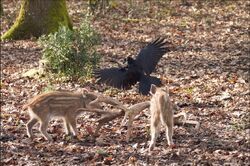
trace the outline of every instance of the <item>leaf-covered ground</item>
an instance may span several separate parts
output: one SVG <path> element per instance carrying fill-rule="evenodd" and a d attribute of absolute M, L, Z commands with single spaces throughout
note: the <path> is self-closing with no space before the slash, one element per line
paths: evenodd
<path fill-rule="evenodd" d="M 192 128 L 180 126 L 174 128 L 174 140 L 177 145 L 173 150 L 166 145 L 165 133 L 162 131 L 154 152 L 151 156 L 145 152 L 149 139 L 148 110 L 141 113 L 134 122 L 133 138 L 129 143 L 125 142 L 126 128 L 120 135 L 118 131 L 121 119 L 116 120 L 106 125 L 101 129 L 99 138 L 93 139 L 88 132 L 96 126 L 95 122 L 96 116 L 87 114 L 78 119 L 78 135 L 79 141 L 65 139 L 61 121 L 52 121 L 48 131 L 55 141 L 51 143 L 45 141 L 37 131 L 36 137 L 32 142 L 27 138 L 25 125 L 29 118 L 26 111 L 21 111 L 22 106 L 29 98 L 49 89 L 58 89 L 76 90 L 82 87 L 88 87 L 116 98 L 128 105 L 149 99 L 138 95 L 135 88 L 128 91 L 119 91 L 105 86 L 95 85 L 91 83 L 69 82 L 61 83 L 54 80 L 37 79 L 25 77 L 23 73 L 38 66 L 38 62 L 41 57 L 41 50 L 34 39 L 29 40 L 1 42 L 1 134 L 0 138 L 1 148 L 1 164 L 7 165 L 142 165 L 249 165 L 250 158 L 249 145 L 250 134 L 249 115 L 250 99 L 249 80 L 250 65 L 249 46 L 249 13 L 250 3 L 246 1 L 230 1 L 226 0 L 214 1 L 147 1 L 137 0 L 131 4 L 127 1 L 122 1 L 112 4 L 111 8 L 95 17 L 93 24 L 95 28 L 101 35 L 101 44 L 98 49 L 102 56 L 101 67 L 114 66 L 112 59 L 121 61 L 129 55 L 136 55 L 146 42 L 160 36 L 166 37 L 171 44 L 172 50 L 161 59 L 155 74 L 164 78 L 171 91 L 172 100 L 180 106 L 182 111 L 187 112 L 190 119 L 199 121 L 202 125 L 198 131 Z M 16 0 L 2 0 L 4 14 L 1 18 L 1 34 L 7 30 L 13 23 L 20 7 L 20 2 Z M 87 9 L 87 4 L 83 1 L 72 0 L 67 2 L 69 12 L 75 26 L 79 25 Z"/>

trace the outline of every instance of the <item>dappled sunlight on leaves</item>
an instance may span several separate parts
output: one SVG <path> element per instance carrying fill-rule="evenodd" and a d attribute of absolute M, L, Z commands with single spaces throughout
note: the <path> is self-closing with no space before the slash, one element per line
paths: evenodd
<path fill-rule="evenodd" d="M 156 68 L 155 74 L 162 80 L 163 84 L 169 87 L 171 100 L 179 106 L 181 111 L 188 113 L 189 118 L 201 122 L 201 128 L 197 131 L 190 127 L 174 126 L 174 141 L 176 148 L 167 147 L 165 134 L 162 130 L 154 151 L 151 156 L 147 151 L 149 138 L 149 113 L 146 109 L 135 118 L 131 142 L 125 142 L 126 128 L 119 132 L 121 119 L 117 119 L 101 127 L 99 137 L 94 138 L 90 135 L 96 127 L 96 116 L 84 115 L 77 119 L 78 140 L 65 137 L 62 121 L 51 121 L 48 131 L 52 136 L 54 141 L 50 142 L 45 141 L 38 131 L 34 130 L 36 136 L 32 141 L 27 138 L 25 125 L 29 118 L 26 111 L 22 111 L 22 107 L 29 98 L 46 91 L 53 90 L 63 90 L 76 91 L 84 87 L 115 98 L 127 106 L 144 101 L 149 100 L 150 96 L 139 96 L 136 86 L 129 90 L 120 90 L 99 84 L 95 84 L 95 79 L 73 81 L 56 79 L 52 76 L 47 79 L 41 76 L 34 75 L 42 55 L 41 49 L 34 39 L 17 41 L 1 41 L 1 122 L 2 132 L 0 138 L 2 150 L 1 162 L 5 165 L 127 165 L 184 165 L 221 165 L 225 164 L 236 165 L 247 165 L 250 159 L 249 148 L 249 136 L 250 132 L 249 117 L 250 100 L 249 79 L 250 70 L 249 43 L 249 2 L 245 1 L 167 1 L 148 1 L 136 0 L 131 5 L 129 1 L 119 1 L 112 7 L 94 17 L 92 24 L 101 36 L 100 43 L 97 50 L 101 57 L 100 68 L 115 66 L 114 59 L 122 64 L 127 56 L 136 56 L 140 49 L 148 42 L 160 36 L 166 37 L 169 42 L 170 52 L 163 56 Z M 4 14 L 1 18 L 1 34 L 9 28 L 14 21 L 19 9 L 17 1 L 2 0 Z M 68 10 L 74 26 L 79 27 L 87 11 L 87 1 L 72 0 L 67 2 Z"/>

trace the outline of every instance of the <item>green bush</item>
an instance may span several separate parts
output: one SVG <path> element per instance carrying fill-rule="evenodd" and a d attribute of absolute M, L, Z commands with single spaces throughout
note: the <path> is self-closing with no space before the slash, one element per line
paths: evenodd
<path fill-rule="evenodd" d="M 48 62 L 48 69 L 54 73 L 59 74 L 59 76 L 64 76 L 75 79 L 81 77 L 87 78 L 91 77 L 92 70 L 99 61 L 100 57 L 96 51 L 96 45 L 99 44 L 99 37 L 97 33 L 93 29 L 90 25 L 89 21 L 85 20 L 78 29 L 71 30 L 63 26 L 56 32 L 45 36 L 45 35 L 39 38 L 39 43 L 42 47 L 42 52 L 43 56 L 42 59 Z"/>

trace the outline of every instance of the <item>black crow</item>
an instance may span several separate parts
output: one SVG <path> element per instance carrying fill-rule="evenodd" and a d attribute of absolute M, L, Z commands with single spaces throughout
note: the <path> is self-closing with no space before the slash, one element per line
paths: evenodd
<path fill-rule="evenodd" d="M 160 59 L 165 53 L 169 51 L 169 50 L 166 46 L 166 41 L 162 38 L 158 38 L 150 43 L 142 49 L 134 60 L 131 56 L 126 59 L 127 63 L 127 66 L 118 68 L 116 67 L 95 70 L 94 74 L 97 79 L 98 82 L 105 83 L 113 87 L 121 89 L 128 89 L 133 85 L 139 82 L 139 92 L 144 95 L 148 95 L 151 85 L 151 84 L 155 84 L 157 86 L 161 86 L 161 81 L 157 78 L 149 75 L 154 71 L 154 70 L 157 64 Z"/>

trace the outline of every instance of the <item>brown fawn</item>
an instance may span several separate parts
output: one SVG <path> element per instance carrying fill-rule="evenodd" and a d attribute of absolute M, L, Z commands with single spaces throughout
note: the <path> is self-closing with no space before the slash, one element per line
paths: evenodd
<path fill-rule="evenodd" d="M 86 108 L 90 102 L 96 99 L 98 97 L 93 93 L 88 93 L 85 89 L 85 93 L 76 93 L 64 91 L 56 91 L 44 93 L 35 97 L 27 104 L 23 106 L 23 110 L 28 109 L 30 117 L 30 119 L 26 126 L 27 132 L 28 137 L 32 138 L 33 136 L 32 128 L 36 123 L 40 123 L 39 129 L 45 139 L 51 141 L 52 137 L 46 131 L 50 120 L 56 117 L 62 118 L 65 126 L 66 134 L 72 134 L 76 137 L 76 117 L 86 110 L 77 110 L 80 108 Z M 101 107 L 95 104 L 95 108 Z"/>
<path fill-rule="evenodd" d="M 173 139 L 172 140 L 173 133 L 173 129 L 174 121 L 173 123 L 174 117 L 173 106 L 170 100 L 168 88 L 164 88 L 156 87 L 156 86 L 152 84 L 151 86 L 150 93 L 152 96 L 150 103 L 151 122 L 150 123 L 151 139 L 149 147 L 149 151 L 152 151 L 155 145 L 157 137 L 158 137 L 160 130 L 161 122 L 166 128 L 166 135 L 167 141 L 169 146 L 174 146 Z"/>

